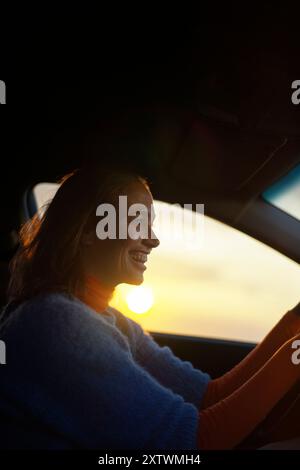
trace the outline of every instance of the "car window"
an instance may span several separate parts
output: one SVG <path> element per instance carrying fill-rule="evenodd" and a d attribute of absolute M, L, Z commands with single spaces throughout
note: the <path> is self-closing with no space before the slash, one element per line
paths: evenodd
<path fill-rule="evenodd" d="M 274 184 L 263 193 L 263 196 L 268 202 L 297 219 L 300 220 L 300 164 L 294 168 L 286 175 Z"/>
<path fill-rule="evenodd" d="M 203 236 L 200 244 L 192 240 L 187 244 L 180 239 L 170 240 L 160 225 L 155 222 L 154 229 L 161 242 L 159 247 L 153 250 L 148 261 L 143 284 L 139 287 L 122 284 L 118 286 L 111 304 L 127 316 L 140 323 L 146 331 L 193 336 L 258 342 L 284 313 L 299 302 L 300 270 L 299 265 L 268 246 L 235 229 L 209 217 L 197 213 L 195 217 L 202 217 L 203 225 Z M 41 183 L 34 188 L 33 193 L 39 208 L 52 198 L 57 188 L 55 184 Z M 155 200 L 155 211 L 157 215 L 171 205 Z M 177 214 L 185 209 L 176 208 Z"/>

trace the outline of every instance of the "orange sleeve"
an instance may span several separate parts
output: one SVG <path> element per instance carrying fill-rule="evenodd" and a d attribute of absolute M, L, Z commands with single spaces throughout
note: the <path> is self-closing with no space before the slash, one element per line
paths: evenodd
<path fill-rule="evenodd" d="M 247 381 L 230 395 L 211 406 L 199 412 L 198 447 L 203 450 L 210 449 L 232 449 L 253 431 L 256 426 L 263 420 L 275 405 L 300 378 L 300 365 L 293 364 L 292 359 L 292 344 L 294 340 L 300 340 L 300 333 L 284 343 L 264 365 Z"/>
<path fill-rule="evenodd" d="M 300 332 L 300 303 L 295 307 L 286 313 L 262 341 L 238 364 L 232 369 L 219 378 L 211 380 L 208 385 L 205 395 L 202 402 L 202 408 L 206 408 L 210 406 L 229 395 L 237 389 L 262 367 L 275 352 L 288 340 Z"/>

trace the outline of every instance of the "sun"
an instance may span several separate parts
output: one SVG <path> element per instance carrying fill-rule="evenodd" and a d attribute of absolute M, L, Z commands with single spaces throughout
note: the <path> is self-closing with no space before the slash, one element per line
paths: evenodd
<path fill-rule="evenodd" d="M 152 288 L 147 286 L 139 286 L 134 288 L 127 294 L 126 298 L 127 304 L 130 310 L 135 313 L 140 314 L 146 313 L 153 305 L 154 299 Z"/>

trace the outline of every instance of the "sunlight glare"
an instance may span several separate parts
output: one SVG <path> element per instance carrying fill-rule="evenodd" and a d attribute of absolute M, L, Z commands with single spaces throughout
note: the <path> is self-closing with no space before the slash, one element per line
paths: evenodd
<path fill-rule="evenodd" d="M 154 301 L 153 292 L 151 288 L 146 286 L 140 286 L 132 288 L 126 297 L 127 304 L 130 310 L 135 313 L 142 314 L 147 312 L 153 305 Z"/>

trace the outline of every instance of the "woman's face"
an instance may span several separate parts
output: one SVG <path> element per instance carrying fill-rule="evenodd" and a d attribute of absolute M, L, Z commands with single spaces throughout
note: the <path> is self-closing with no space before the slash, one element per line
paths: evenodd
<path fill-rule="evenodd" d="M 118 237 L 119 229 L 119 206 L 118 201 L 114 206 L 116 210 L 117 221 L 116 228 L 116 239 L 112 239 L 108 238 L 103 240 L 99 239 L 96 234 L 96 226 L 91 236 L 91 242 L 86 251 L 85 262 L 85 268 L 87 272 L 95 276 L 106 285 L 114 288 L 117 284 L 124 283 L 140 285 L 144 278 L 143 276 L 151 250 L 159 245 L 159 241 L 152 229 L 153 216 L 151 218 L 151 209 L 153 215 L 153 199 L 151 193 L 139 182 L 135 182 L 127 191 L 127 210 L 133 204 L 143 204 L 147 211 L 141 215 L 148 230 L 147 238 L 141 237 L 133 239 L 128 232 L 129 223 L 138 217 L 141 221 L 139 213 L 135 215 L 125 217 L 125 232 L 128 238 L 122 239 Z"/>

